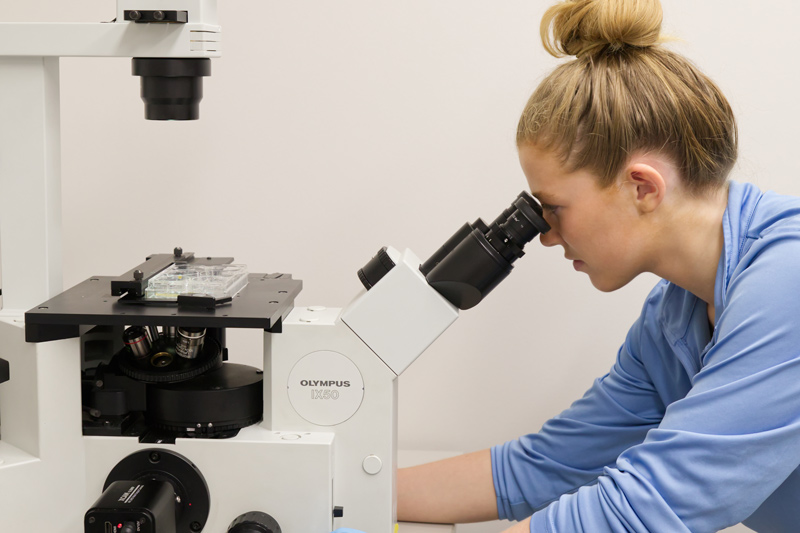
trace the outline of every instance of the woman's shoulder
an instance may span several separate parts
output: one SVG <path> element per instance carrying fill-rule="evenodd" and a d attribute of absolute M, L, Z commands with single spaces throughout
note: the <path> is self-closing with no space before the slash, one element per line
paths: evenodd
<path fill-rule="evenodd" d="M 800 244 L 800 197 L 782 194 L 771 191 L 763 192 L 753 184 L 732 182 L 729 189 L 729 199 L 723 223 L 725 239 L 723 289 L 727 291 L 733 280 L 756 263 L 761 263 L 767 258 L 778 258 L 789 255 L 797 255 Z"/>
<path fill-rule="evenodd" d="M 721 280 L 721 296 L 724 305 L 734 301 L 750 301 L 750 297 L 756 297 L 762 307 L 771 305 L 778 308 L 785 307 L 787 299 L 795 299 L 800 290 L 800 240 L 800 198 L 770 191 L 762 193 L 750 184 L 748 194 L 740 196 L 751 198 L 743 202 L 738 227 L 732 222 L 729 227 L 730 235 L 726 235 L 726 253 L 724 265 L 724 275 Z M 733 211 L 731 203 L 728 211 Z"/>
<path fill-rule="evenodd" d="M 800 230 L 800 197 L 791 195 L 782 194 L 769 190 L 762 192 L 754 184 L 735 184 L 736 189 L 742 191 L 737 195 L 742 213 L 746 217 L 741 221 L 746 223 L 745 234 L 746 238 L 755 239 L 767 237 L 776 232 Z"/>

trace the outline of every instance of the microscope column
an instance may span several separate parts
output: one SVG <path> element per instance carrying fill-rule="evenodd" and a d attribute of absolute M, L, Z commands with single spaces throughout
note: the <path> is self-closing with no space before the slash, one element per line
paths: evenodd
<path fill-rule="evenodd" d="M 3 309 L 23 311 L 51 298 L 62 291 L 60 135 L 59 59 L 51 57 L 0 57 L 0 191 L 0 265 Z"/>
<path fill-rule="evenodd" d="M 396 376 L 339 318 L 340 309 L 311 308 L 294 308 L 282 326 L 282 333 L 265 333 L 264 396 L 264 425 L 273 431 L 290 432 L 330 432 L 335 434 L 333 443 L 334 459 L 333 505 L 343 508 L 343 517 L 334 519 L 333 527 L 347 527 L 372 532 L 392 531 L 395 519 L 394 475 L 396 462 L 397 386 Z M 322 492 L 331 487 L 319 487 Z"/>

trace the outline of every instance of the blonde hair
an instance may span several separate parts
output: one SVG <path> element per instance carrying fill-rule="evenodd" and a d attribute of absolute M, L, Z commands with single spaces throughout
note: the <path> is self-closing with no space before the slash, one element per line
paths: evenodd
<path fill-rule="evenodd" d="M 556 151 L 573 170 L 587 169 L 599 176 L 601 188 L 611 186 L 632 152 L 657 151 L 671 158 L 678 167 L 689 190 L 700 193 L 724 185 L 737 156 L 737 128 L 731 108 L 720 89 L 687 59 L 660 46 L 662 13 L 659 0 L 568 0 L 551 7 L 541 21 L 541 36 L 545 49 L 554 56 L 575 55 L 575 59 L 559 66 L 540 84 L 529 100 L 518 124 L 517 144 L 533 143 Z"/>

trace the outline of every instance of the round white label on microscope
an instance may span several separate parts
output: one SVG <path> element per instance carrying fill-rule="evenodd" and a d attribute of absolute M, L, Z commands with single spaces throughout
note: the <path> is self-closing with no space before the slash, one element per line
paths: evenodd
<path fill-rule="evenodd" d="M 287 386 L 289 399 L 296 412 L 308 422 L 322 426 L 331 426 L 339 424 L 351 418 L 358 410 L 362 402 L 364 393 L 363 379 L 356 365 L 347 357 L 337 352 L 324 350 L 309 353 L 297 362 L 289 375 Z"/>

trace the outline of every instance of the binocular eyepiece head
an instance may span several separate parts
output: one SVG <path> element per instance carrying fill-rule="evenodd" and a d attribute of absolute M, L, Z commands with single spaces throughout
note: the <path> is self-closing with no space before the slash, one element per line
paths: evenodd
<path fill-rule="evenodd" d="M 428 260 L 420 268 L 429 284 L 459 309 L 465 310 L 475 306 L 511 272 L 513 262 L 524 255 L 523 247 L 539 234 L 547 232 L 550 228 L 544 219 L 542 208 L 531 195 L 523 191 L 507 209 L 488 226 L 480 218 L 472 224 L 465 224 Z"/>
<path fill-rule="evenodd" d="M 531 195 L 523 191 L 506 210 L 489 225 L 478 219 L 473 224 L 466 223 L 419 268 L 429 285 L 456 307 L 465 310 L 475 306 L 510 273 L 514 262 L 524 255 L 523 247 L 541 233 L 547 232 L 550 228 L 544 219 L 542 208 Z M 368 290 L 395 266 L 384 248 L 359 271 L 359 277 Z"/>

